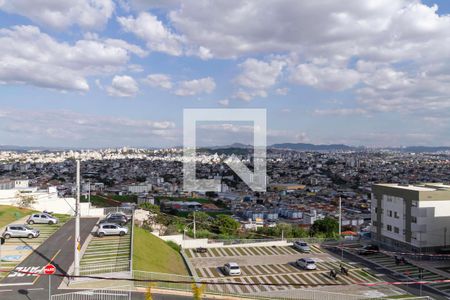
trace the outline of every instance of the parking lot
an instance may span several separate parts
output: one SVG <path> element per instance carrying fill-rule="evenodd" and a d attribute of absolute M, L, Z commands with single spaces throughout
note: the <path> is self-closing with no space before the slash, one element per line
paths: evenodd
<path fill-rule="evenodd" d="M 208 290 L 220 293 L 235 293 L 242 294 L 251 293 L 255 294 L 274 291 L 286 291 L 294 289 L 331 285 L 345 285 L 363 282 L 375 282 L 380 281 L 377 277 L 368 273 L 355 263 L 342 262 L 343 266 L 349 270 L 348 275 L 339 274 L 336 280 L 329 276 L 330 269 L 339 270 L 341 262 L 321 249 L 319 245 L 310 245 L 311 253 L 301 253 L 292 247 L 287 246 L 281 247 L 274 247 L 268 246 L 209 248 L 206 253 L 197 253 L 192 249 L 184 250 L 195 270 L 195 274 L 204 281 L 223 282 L 234 282 L 243 283 L 247 285 L 226 284 L 222 285 L 208 285 Z M 227 276 L 222 272 L 222 265 L 228 262 L 235 262 L 239 264 L 241 271 L 241 276 Z M 294 262 L 301 257 L 312 258 L 316 263 L 318 269 L 311 271 L 300 269 Z M 270 284 L 278 284 L 278 286 Z"/>
<path fill-rule="evenodd" d="M 93 233 L 91 233 L 93 236 L 80 262 L 80 274 L 82 275 L 106 273 L 125 270 L 129 269 L 131 250 L 131 226 L 128 224 L 129 234 L 122 236 L 110 236 L 98 237 Z M 98 227 L 94 227 L 93 231 L 94 233 Z"/>
<path fill-rule="evenodd" d="M 2 262 L 1 264 L 2 270 L 11 271 L 30 254 L 31 254 L 33 250 L 37 248 L 54 233 L 66 223 L 71 217 L 67 215 L 56 215 L 58 216 L 60 223 L 51 225 L 45 224 L 34 224 L 29 226 L 40 231 L 40 237 L 31 239 L 25 238 L 11 238 L 6 240 L 4 245 L 2 245 Z M 6 272 L 0 272 L 0 279 L 4 277 L 9 274 Z M 13 224 L 22 224 L 20 223 L 14 222 Z"/>

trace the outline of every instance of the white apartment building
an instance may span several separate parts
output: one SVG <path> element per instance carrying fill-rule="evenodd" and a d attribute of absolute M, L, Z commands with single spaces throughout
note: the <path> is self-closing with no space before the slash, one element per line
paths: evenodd
<path fill-rule="evenodd" d="M 427 252 L 450 247 L 450 202 L 450 185 L 446 185 L 442 183 L 428 183 L 424 184 L 411 185 L 393 184 L 378 184 L 373 186 L 372 191 L 371 212 L 372 224 L 371 228 L 372 234 L 372 238 L 377 242 L 389 247 L 406 250 Z"/>

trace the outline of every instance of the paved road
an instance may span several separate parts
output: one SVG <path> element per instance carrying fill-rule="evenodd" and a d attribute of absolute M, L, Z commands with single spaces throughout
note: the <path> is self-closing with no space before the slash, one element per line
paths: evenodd
<path fill-rule="evenodd" d="M 377 272 L 386 276 L 386 280 L 399 281 L 410 281 L 405 276 L 401 276 L 396 272 L 384 267 L 380 267 L 379 265 L 374 263 L 370 261 L 370 254 L 366 259 L 359 256 L 355 254 L 345 251 L 341 252 L 341 250 L 334 247 L 330 247 L 326 250 L 328 250 L 336 255 L 340 256 L 343 254 L 344 258 L 353 261 L 357 262 Z M 443 300 L 450 299 L 444 294 L 432 289 L 426 285 L 398 285 L 398 287 L 416 296 L 429 296 L 435 299 Z"/>
<path fill-rule="evenodd" d="M 44 266 L 51 262 L 56 268 L 56 274 L 67 274 L 69 268 L 73 262 L 74 252 L 74 242 L 75 220 L 71 219 L 50 237 L 22 262 L 14 269 L 29 272 L 41 272 Z M 40 299 L 44 299 L 48 298 L 49 276 L 25 275 L 17 272 L 11 271 L 9 275 L 0 282 L 0 298 L 3 300 Z M 80 236 L 82 245 L 99 219 L 96 218 L 82 218 L 80 224 Z M 52 276 L 51 285 L 53 294 L 61 283 L 63 277 Z"/>

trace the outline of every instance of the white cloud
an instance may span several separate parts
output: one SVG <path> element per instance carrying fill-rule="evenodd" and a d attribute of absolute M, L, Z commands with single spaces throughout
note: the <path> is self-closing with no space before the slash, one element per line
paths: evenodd
<path fill-rule="evenodd" d="M 146 77 L 143 81 L 153 87 L 158 87 L 164 89 L 170 89 L 174 86 L 169 75 L 163 74 L 151 74 Z"/>
<path fill-rule="evenodd" d="M 131 32 L 146 42 L 147 48 L 153 51 L 161 52 L 176 56 L 182 55 L 182 37 L 172 32 L 155 16 L 146 12 L 141 12 L 136 19 L 132 16 L 126 17 L 118 17 L 117 19 L 119 23 L 126 32 Z"/>
<path fill-rule="evenodd" d="M 275 84 L 282 71 L 282 70 L 286 63 L 282 61 L 274 60 L 267 62 L 262 61 L 251 58 L 245 61 L 239 65 L 242 71 L 240 75 L 236 78 L 236 82 L 240 85 L 244 87 L 259 90 L 263 90 L 269 88 Z"/>
<path fill-rule="evenodd" d="M 360 79 L 360 76 L 358 72 L 352 69 L 329 67 L 328 66 L 322 67 L 311 64 L 300 64 L 292 71 L 291 78 L 292 81 L 300 84 L 307 85 L 322 89 L 337 91 L 349 89 L 356 85 Z"/>
<path fill-rule="evenodd" d="M 280 95 L 284 96 L 288 94 L 289 90 L 289 88 L 285 87 L 281 88 L 277 88 L 275 91 L 276 94 L 279 95 Z"/>
<path fill-rule="evenodd" d="M 7 84 L 28 84 L 36 86 L 60 90 L 66 90 L 89 91 L 87 76 L 110 74 L 123 68 L 130 58 L 129 53 L 126 49 L 120 47 L 107 44 L 101 41 L 91 40 L 79 40 L 72 45 L 64 42 L 60 43 L 34 26 L 16 26 L 9 29 L 0 29 L 0 83 Z"/>
<path fill-rule="evenodd" d="M 209 93 L 213 92 L 216 86 L 214 79 L 210 77 L 206 77 L 204 78 L 185 81 L 178 82 L 178 86 L 174 93 L 179 96 L 192 96 L 205 93 Z"/>
<path fill-rule="evenodd" d="M 221 99 L 223 100 L 219 100 L 218 103 L 221 105 L 227 107 L 225 106 L 229 106 L 230 102 L 229 99 Z"/>
<path fill-rule="evenodd" d="M 3 0 L 0 4 L 0 9 L 10 13 L 22 15 L 40 24 L 61 30 L 69 27 L 73 25 L 78 25 L 85 29 L 92 29 L 104 27 L 114 12 L 115 6 L 113 0 L 48 0 Z"/>
<path fill-rule="evenodd" d="M 131 97 L 135 96 L 139 92 L 139 88 L 137 83 L 132 77 L 124 75 L 125 76 L 119 76 L 115 75 L 113 79 L 111 85 L 106 88 L 107 91 L 110 96 L 119 97 Z"/>
<path fill-rule="evenodd" d="M 263 90 L 253 90 L 249 91 L 240 89 L 235 93 L 233 97 L 244 101 L 250 101 L 254 98 L 256 97 L 265 98 L 268 96 L 267 92 Z"/>
<path fill-rule="evenodd" d="M 109 146 L 154 146 L 164 144 L 174 145 L 178 134 L 173 122 L 165 120 L 158 121 L 152 120 L 139 120 L 120 117 L 93 115 L 63 110 L 49 111 L 23 110 L 0 110 L 0 133 L 4 142 L 10 143 L 14 141 L 24 145 L 51 145 L 68 147 L 81 145 L 94 147 Z"/>
<path fill-rule="evenodd" d="M 341 116 L 360 115 L 365 115 L 368 113 L 365 109 L 357 108 L 339 108 L 335 109 L 315 109 L 314 114 L 322 116 Z"/>

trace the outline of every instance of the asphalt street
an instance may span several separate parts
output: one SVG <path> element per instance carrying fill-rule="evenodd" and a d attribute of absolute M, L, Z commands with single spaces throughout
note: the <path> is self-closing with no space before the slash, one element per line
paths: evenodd
<path fill-rule="evenodd" d="M 0 282 L 0 299 L 5 300 L 21 300 L 48 299 L 49 276 L 43 275 L 41 276 L 14 272 L 19 270 L 23 272 L 36 272 L 40 273 L 47 264 L 52 263 L 56 268 L 56 274 L 67 274 L 69 267 L 73 264 L 74 252 L 75 219 L 71 219 L 35 250 Z M 82 218 L 80 224 L 80 234 L 81 244 L 83 244 L 98 220 L 97 218 Z M 57 288 L 61 283 L 64 277 L 56 276 L 52 276 L 51 283 L 52 293 L 57 293 Z"/>

